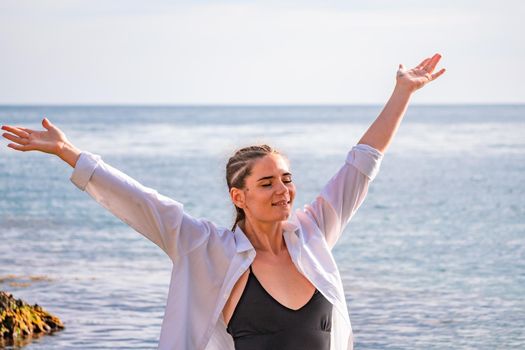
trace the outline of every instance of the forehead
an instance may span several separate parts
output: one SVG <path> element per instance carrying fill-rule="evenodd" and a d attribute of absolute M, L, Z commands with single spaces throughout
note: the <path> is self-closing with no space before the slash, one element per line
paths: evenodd
<path fill-rule="evenodd" d="M 281 174 L 290 171 L 288 161 L 282 156 L 278 154 L 270 154 L 256 160 L 253 166 L 251 171 L 252 175 L 259 176 L 266 176 L 275 175 L 276 173 Z"/>

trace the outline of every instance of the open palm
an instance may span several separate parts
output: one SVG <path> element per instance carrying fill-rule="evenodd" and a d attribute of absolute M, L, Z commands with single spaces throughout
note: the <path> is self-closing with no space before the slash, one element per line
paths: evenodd
<path fill-rule="evenodd" d="M 404 68 L 404 66 L 400 63 L 396 79 L 398 84 L 402 86 L 407 87 L 409 90 L 414 91 L 422 87 L 429 82 L 436 79 L 440 76 L 445 72 L 444 68 L 435 73 L 432 74 L 437 64 L 442 56 L 436 53 L 434 56 L 425 59 L 418 65 L 414 68 L 408 70 Z"/>
<path fill-rule="evenodd" d="M 33 130 L 28 128 L 3 125 L 1 129 L 10 132 L 2 134 L 3 137 L 15 143 L 8 144 L 8 147 L 20 151 L 39 151 L 52 154 L 57 154 L 62 148 L 64 144 L 68 141 L 64 133 L 45 118 L 44 117 L 42 124 L 46 130 L 42 131 Z"/>

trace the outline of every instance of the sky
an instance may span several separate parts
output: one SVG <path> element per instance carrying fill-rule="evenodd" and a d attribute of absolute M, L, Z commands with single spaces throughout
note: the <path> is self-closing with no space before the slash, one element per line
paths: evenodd
<path fill-rule="evenodd" d="M 443 56 L 436 69 L 447 68 L 446 73 L 414 94 L 412 101 L 417 104 L 506 103 L 525 103 L 525 39 L 525 2 L 516 0 L 488 1 L 444 0 L 433 2 L 396 0 L 336 1 L 267 1 L 70 0 L 0 0 L 0 104 L 8 104 L 197 105 L 268 105 L 381 104 L 387 101 L 395 85 L 395 74 L 400 63 L 409 69 L 436 52 Z"/>

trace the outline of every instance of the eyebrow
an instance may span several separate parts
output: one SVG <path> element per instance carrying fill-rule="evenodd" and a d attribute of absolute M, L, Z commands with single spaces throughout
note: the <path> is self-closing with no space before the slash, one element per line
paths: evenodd
<path fill-rule="evenodd" d="M 257 182 L 264 180 L 274 179 L 273 178 L 275 177 L 273 176 L 265 176 L 267 177 L 263 177 L 257 180 Z M 292 176 L 292 174 L 288 172 L 287 173 L 283 173 L 282 176 Z"/>

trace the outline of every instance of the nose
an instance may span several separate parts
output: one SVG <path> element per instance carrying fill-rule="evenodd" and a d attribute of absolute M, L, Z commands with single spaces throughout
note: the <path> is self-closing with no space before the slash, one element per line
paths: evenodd
<path fill-rule="evenodd" d="M 279 180 L 278 185 L 276 188 L 276 192 L 279 193 L 279 194 L 288 192 L 288 188 L 284 182 L 280 181 Z"/>

